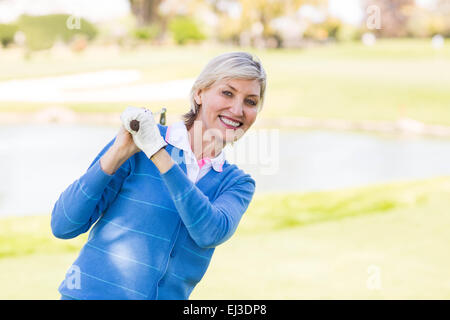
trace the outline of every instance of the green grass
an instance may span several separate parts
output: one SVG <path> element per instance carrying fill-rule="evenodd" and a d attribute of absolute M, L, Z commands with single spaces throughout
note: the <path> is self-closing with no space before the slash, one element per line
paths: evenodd
<path fill-rule="evenodd" d="M 204 278 L 191 295 L 191 299 L 340 299 L 450 298 L 450 282 L 447 277 L 450 266 L 448 255 L 450 216 L 447 211 L 450 206 L 450 176 L 433 179 L 403 182 L 326 192 L 279 194 L 256 196 L 233 238 L 217 248 L 209 269 Z M 76 257 L 81 246 L 86 240 L 86 234 L 74 240 L 58 240 L 51 236 L 49 216 L 20 217 L 0 219 L 0 299 L 58 299 L 58 294 L 56 290 L 67 269 Z M 381 272 L 381 286 L 379 290 L 369 290 L 366 285 L 369 266 L 377 266 Z"/>
<path fill-rule="evenodd" d="M 300 116 L 318 118 L 332 118 L 356 120 L 395 120 L 403 116 L 430 123 L 450 125 L 450 73 L 444 70 L 450 70 L 450 45 L 439 51 L 432 49 L 429 40 L 382 40 L 372 47 L 366 47 L 358 43 L 347 43 L 301 50 L 261 50 L 226 47 L 189 46 L 185 47 L 150 47 L 116 53 L 96 48 L 79 55 L 71 56 L 53 57 L 48 53 L 39 53 L 30 60 L 23 60 L 18 54 L 2 52 L 0 80 L 32 77 L 111 69 L 139 69 L 143 74 L 142 82 L 153 82 L 196 77 L 208 60 L 223 51 L 246 50 L 257 54 L 263 62 L 268 75 L 267 99 L 261 117 L 268 118 Z M 124 106 L 119 103 L 64 103 L 60 105 L 82 112 L 120 112 Z M 179 114 L 188 109 L 188 101 L 173 100 L 153 102 L 139 101 L 129 102 L 140 105 L 168 105 L 168 112 Z M 28 111 L 42 109 L 46 104 L 22 104 L 1 102 L 0 111 Z"/>
<path fill-rule="evenodd" d="M 53 254 L 78 252 L 80 248 L 87 238 L 86 234 L 74 239 L 64 241 L 60 241 L 53 237 L 50 226 L 50 215 L 39 215 L 37 216 L 32 216 L 8 218 L 1 219 L 0 230 L 0 259 L 38 254 Z"/>

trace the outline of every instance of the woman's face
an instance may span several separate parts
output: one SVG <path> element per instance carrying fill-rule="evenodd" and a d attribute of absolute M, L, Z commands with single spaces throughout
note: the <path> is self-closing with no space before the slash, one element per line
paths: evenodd
<path fill-rule="evenodd" d="M 220 134 L 224 144 L 237 140 L 252 126 L 256 119 L 260 96 L 260 84 L 258 80 L 231 79 L 227 79 L 216 83 L 207 89 L 199 90 L 194 97 L 197 104 L 201 105 L 200 111 L 196 120 L 201 120 L 203 129 L 215 137 Z"/>

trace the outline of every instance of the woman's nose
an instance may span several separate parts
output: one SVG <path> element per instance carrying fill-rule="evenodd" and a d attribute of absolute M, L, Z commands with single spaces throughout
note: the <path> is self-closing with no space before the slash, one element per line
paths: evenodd
<path fill-rule="evenodd" d="M 243 115 L 243 108 L 242 103 L 236 102 L 230 107 L 230 111 L 234 116 L 238 117 L 242 117 Z"/>

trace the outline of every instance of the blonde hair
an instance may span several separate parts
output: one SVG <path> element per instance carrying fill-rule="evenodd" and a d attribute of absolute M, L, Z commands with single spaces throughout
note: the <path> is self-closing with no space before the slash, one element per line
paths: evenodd
<path fill-rule="evenodd" d="M 196 92 L 199 90 L 207 89 L 216 83 L 223 80 L 232 79 L 259 80 L 260 86 L 260 98 L 258 104 L 258 112 L 260 112 L 263 106 L 266 87 L 266 73 L 260 61 L 257 57 L 245 52 L 228 52 L 215 57 L 207 64 L 199 75 L 193 85 L 190 92 L 190 100 L 191 110 L 182 116 L 188 130 L 192 126 L 201 106 L 197 104 L 194 98 Z"/>

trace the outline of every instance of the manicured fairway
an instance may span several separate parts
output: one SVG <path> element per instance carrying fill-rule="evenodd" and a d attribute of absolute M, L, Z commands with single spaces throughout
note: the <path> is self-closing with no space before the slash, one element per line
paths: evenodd
<path fill-rule="evenodd" d="M 191 299 L 404 299 L 450 299 L 450 260 L 448 256 L 450 217 L 450 178 L 436 178 L 427 180 L 406 182 L 329 192 L 264 196 L 256 198 L 246 213 L 236 234 L 232 239 L 217 248 L 210 267 L 204 278 L 191 295 Z M 58 240 L 51 236 L 48 216 L 0 219 L 0 299 L 57 299 L 59 295 L 56 290 L 66 271 L 75 258 L 87 235 L 71 240 Z"/>

